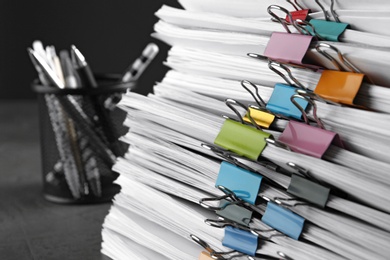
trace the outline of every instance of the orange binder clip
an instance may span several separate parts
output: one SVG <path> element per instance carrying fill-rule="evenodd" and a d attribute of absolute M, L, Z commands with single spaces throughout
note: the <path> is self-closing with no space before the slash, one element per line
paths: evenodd
<path fill-rule="evenodd" d="M 199 256 L 198 260 L 214 260 L 210 255 L 208 252 L 204 251 L 202 251 Z"/>
<path fill-rule="evenodd" d="M 345 58 L 339 50 L 333 46 L 323 43 L 321 43 L 316 46 L 317 51 L 332 62 L 339 70 L 342 70 L 344 65 L 353 72 L 324 70 L 318 83 L 314 91 L 314 93 L 325 99 L 335 102 L 347 105 L 356 106 L 354 103 L 354 100 L 360 88 L 363 81 L 365 75 L 363 74 Z M 325 47 L 333 50 L 337 53 L 339 60 L 343 63 L 341 64 L 334 58 L 329 54 L 321 49 L 321 47 Z"/>
<path fill-rule="evenodd" d="M 363 81 L 364 75 L 360 73 L 344 72 L 337 71 L 325 70 L 322 74 L 320 79 L 314 91 L 318 95 L 325 99 L 327 99 L 339 103 L 347 105 L 354 105 L 354 100 L 358 92 Z"/>

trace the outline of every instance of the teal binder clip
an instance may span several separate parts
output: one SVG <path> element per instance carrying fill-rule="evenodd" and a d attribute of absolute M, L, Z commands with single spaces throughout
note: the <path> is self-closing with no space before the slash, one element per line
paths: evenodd
<path fill-rule="evenodd" d="M 252 211 L 245 208 L 232 203 L 232 202 L 225 200 L 221 200 L 220 205 L 221 210 L 217 210 L 216 213 L 219 216 L 243 226 L 248 227 L 250 222 L 252 218 Z"/>
<path fill-rule="evenodd" d="M 260 187 L 262 179 L 262 176 L 239 167 L 224 161 L 221 163 L 219 173 L 215 185 L 216 187 L 221 186 L 225 187 L 233 192 L 239 198 L 253 205 L 254 205 L 259 192 Z"/>
<path fill-rule="evenodd" d="M 275 86 L 272 94 L 270 98 L 266 107 L 267 109 L 276 114 L 281 114 L 288 117 L 292 117 L 301 120 L 302 118 L 302 113 L 290 100 L 291 96 L 295 95 L 297 88 L 284 84 L 279 83 L 275 85 Z M 308 102 L 301 99 L 296 101 L 303 109 L 306 109 Z"/>
<path fill-rule="evenodd" d="M 316 35 L 320 36 L 323 40 L 338 42 L 339 40 L 340 35 L 346 30 L 349 25 L 349 24 L 345 23 L 322 20 L 312 19 L 311 18 L 310 23 L 314 28 L 315 32 L 313 32 L 313 30 L 310 26 L 306 26 L 306 28 L 310 33 L 311 35 L 316 36 Z"/>
<path fill-rule="evenodd" d="M 251 256 L 255 256 L 258 246 L 258 236 L 255 235 L 250 232 L 228 226 L 228 227 L 225 228 L 225 234 L 222 242 L 223 246 L 225 246 L 237 251 Z"/>
<path fill-rule="evenodd" d="M 304 224 L 305 219 L 289 210 L 279 206 L 272 202 L 268 202 L 266 210 L 261 220 L 266 224 L 275 229 L 281 232 L 294 239 L 298 240 L 302 232 Z"/>
<path fill-rule="evenodd" d="M 322 208 L 325 207 L 329 197 L 330 189 L 321 185 L 301 177 L 293 174 L 291 178 L 290 184 L 287 190 L 287 192 L 299 198 L 301 198 L 318 206 Z"/>

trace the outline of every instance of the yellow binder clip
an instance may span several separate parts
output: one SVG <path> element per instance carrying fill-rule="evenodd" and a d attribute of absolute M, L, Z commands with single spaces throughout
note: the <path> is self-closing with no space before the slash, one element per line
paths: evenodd
<path fill-rule="evenodd" d="M 265 111 L 261 110 L 261 108 L 256 108 L 252 106 L 251 105 L 248 109 L 251 116 L 256 123 L 258 125 L 263 128 L 268 129 L 273 122 L 276 116 Z M 248 112 L 244 117 L 243 120 L 248 123 L 251 123 L 251 121 L 248 116 Z"/>
<path fill-rule="evenodd" d="M 275 115 L 272 114 L 266 110 L 266 104 L 259 94 L 259 91 L 257 86 L 251 82 L 247 80 L 242 80 L 241 83 L 242 87 L 250 93 L 254 99 L 258 106 L 258 107 L 253 106 L 249 106 L 248 111 L 243 118 L 244 121 L 248 123 L 252 123 L 252 122 L 249 117 L 249 114 L 255 122 L 258 125 L 263 128 L 264 128 L 268 129 L 275 119 Z M 250 90 L 249 87 L 253 87 L 255 89 L 255 93 Z"/>

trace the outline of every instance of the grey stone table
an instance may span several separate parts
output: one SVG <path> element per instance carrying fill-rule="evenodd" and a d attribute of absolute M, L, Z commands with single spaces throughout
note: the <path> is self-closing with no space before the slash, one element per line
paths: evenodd
<path fill-rule="evenodd" d="M 0 100 L 0 259 L 10 260 L 35 259 L 78 259 L 82 260 L 93 259 L 109 259 L 100 253 L 101 234 L 101 226 L 110 206 L 109 203 L 93 205 L 59 205 L 48 202 L 42 196 L 41 158 L 40 154 L 37 103 L 33 101 L 10 101 Z"/>

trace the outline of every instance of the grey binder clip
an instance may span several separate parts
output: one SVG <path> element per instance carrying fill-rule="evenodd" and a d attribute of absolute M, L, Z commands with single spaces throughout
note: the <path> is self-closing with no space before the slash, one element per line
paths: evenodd
<path fill-rule="evenodd" d="M 288 165 L 298 171 L 298 173 L 303 176 L 299 176 L 295 174 L 292 174 L 290 183 L 287 192 L 297 197 L 305 200 L 309 202 L 322 208 L 325 207 L 329 197 L 330 192 L 330 188 L 325 187 L 320 184 L 310 175 L 308 171 L 297 165 L 293 163 L 289 162 Z"/>

